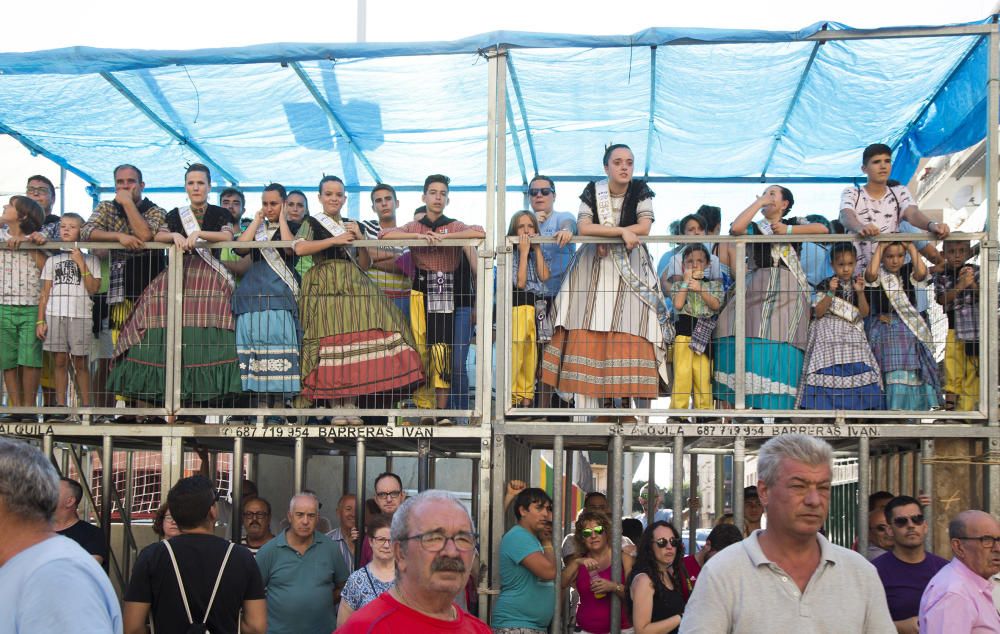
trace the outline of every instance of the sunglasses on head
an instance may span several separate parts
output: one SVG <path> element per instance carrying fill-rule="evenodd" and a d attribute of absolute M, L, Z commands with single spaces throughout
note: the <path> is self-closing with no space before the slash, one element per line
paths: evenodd
<path fill-rule="evenodd" d="M 584 538 L 588 538 L 595 535 L 602 535 L 604 532 L 604 527 L 599 525 L 591 528 L 586 528 L 581 530 L 581 533 Z"/>
<path fill-rule="evenodd" d="M 892 524 L 899 528 L 904 528 L 910 521 L 915 526 L 920 526 L 924 524 L 925 520 L 925 517 L 922 513 L 910 516 L 903 516 L 893 517 Z"/>
<path fill-rule="evenodd" d="M 666 548 L 668 544 L 676 549 L 681 547 L 683 544 L 683 540 L 677 537 L 674 537 L 669 539 L 665 538 L 660 538 L 655 540 L 654 543 L 657 547 L 662 548 Z"/>
<path fill-rule="evenodd" d="M 541 188 L 529 188 L 528 192 L 531 197 L 540 195 L 544 196 L 548 196 L 554 193 L 554 188 L 548 187 Z"/>

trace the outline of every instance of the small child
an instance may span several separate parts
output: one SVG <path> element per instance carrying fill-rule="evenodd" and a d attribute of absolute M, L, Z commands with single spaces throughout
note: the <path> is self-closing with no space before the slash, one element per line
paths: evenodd
<path fill-rule="evenodd" d="M 721 311 L 724 294 L 723 282 L 719 279 L 708 279 L 711 263 L 711 254 L 703 243 L 688 244 L 683 251 L 683 280 L 667 283 L 676 318 L 676 333 L 673 344 L 673 385 L 670 406 L 675 409 L 687 409 L 690 405 L 693 392 L 694 409 L 711 409 L 713 404 L 711 359 L 705 352 L 711 341 L 716 315 Z"/>
<path fill-rule="evenodd" d="M 95 255 L 84 255 L 78 247 L 68 252 L 64 251 L 48 259 L 40 273 L 43 284 L 38 304 L 37 338 L 43 341 L 44 350 L 54 353 L 54 374 L 56 407 L 67 407 L 68 363 L 72 362 L 81 405 L 85 407 L 91 404 L 90 397 L 91 385 L 89 367 L 89 350 L 91 342 L 93 302 L 90 297 L 100 289 L 101 264 Z M 78 241 L 84 221 L 82 217 L 74 213 L 65 213 L 60 220 L 60 238 L 64 244 Z M 79 422 L 75 414 L 64 422 Z M 63 422 L 63 419 L 50 418 L 48 422 Z"/>
<path fill-rule="evenodd" d="M 18 246 L 41 227 L 44 215 L 38 203 L 25 196 L 12 196 L 4 207 L 0 222 L 0 241 L 6 242 L 6 248 L 0 249 L 0 363 L 8 396 L 8 405 L 15 407 L 27 407 L 35 405 L 42 364 L 42 346 L 35 335 L 35 322 L 40 290 L 39 275 L 47 257 L 43 250 L 18 250 Z M 14 414 L 1 417 L 5 423 L 14 420 L 35 420 L 35 416 Z"/>
<path fill-rule="evenodd" d="M 539 235 L 540 231 L 537 220 L 531 211 L 523 210 L 513 214 L 507 236 L 518 236 L 517 251 L 512 263 L 512 273 L 514 277 L 512 320 L 512 397 L 514 406 L 529 407 L 533 404 L 537 361 L 536 312 L 535 304 L 544 298 L 544 283 L 549 277 L 549 269 L 543 257 L 540 245 L 530 243 L 531 237 Z"/>
<path fill-rule="evenodd" d="M 915 286 L 927 278 L 928 272 L 922 258 L 912 242 L 880 242 L 864 273 L 871 315 L 866 319 L 866 330 L 871 348 L 883 376 L 886 409 L 925 411 L 939 406 L 940 381 L 934 356 L 930 329 L 915 307 Z M 911 261 L 905 262 L 907 252 Z"/>
<path fill-rule="evenodd" d="M 946 410 L 970 411 L 977 408 L 979 397 L 979 360 L 978 356 L 979 326 L 979 266 L 967 263 L 973 254 L 970 241 L 955 241 L 946 241 L 944 247 L 944 270 L 935 274 L 933 279 L 936 299 L 947 315 L 948 327 L 944 361 L 945 380 L 944 389 Z"/>
<path fill-rule="evenodd" d="M 814 321 L 810 324 L 808 344 L 805 353 L 803 372 L 796 407 L 806 409 L 837 410 L 874 410 L 883 408 L 882 375 L 865 335 L 863 320 L 869 315 L 869 306 L 865 291 L 864 279 L 854 276 L 857 254 L 854 244 L 847 242 L 837 242 L 830 247 L 830 259 L 834 276 L 819 282 L 816 287 L 816 298 L 813 303 Z"/>

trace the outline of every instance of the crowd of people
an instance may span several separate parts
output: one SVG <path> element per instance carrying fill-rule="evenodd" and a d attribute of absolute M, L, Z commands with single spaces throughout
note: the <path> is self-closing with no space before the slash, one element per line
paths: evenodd
<path fill-rule="evenodd" d="M 272 183 L 262 191 L 260 208 L 244 227 L 245 196 L 235 188 L 222 191 L 219 206 L 210 203 L 211 175 L 206 165 L 192 164 L 184 174 L 188 205 L 167 212 L 145 197 L 141 170 L 128 164 L 115 169 L 116 198 L 100 203 L 87 221 L 75 214 L 51 215 L 55 189 L 45 176 L 30 177 L 26 196 L 14 196 L 4 208 L 1 261 L 6 273 L 0 286 L 0 348 L 9 405 L 32 405 L 41 379 L 48 405 L 65 406 L 70 376 L 83 405 L 106 405 L 116 397 L 141 406 L 164 402 L 169 268 L 161 251 L 139 251 L 143 241 L 175 245 L 183 254 L 181 397 L 183 404 L 274 407 L 316 404 L 345 409 L 415 405 L 427 409 L 469 409 L 469 381 L 466 368 L 475 320 L 475 251 L 447 244 L 449 240 L 484 238 L 483 228 L 446 216 L 450 180 L 435 174 L 425 179 L 421 207 L 410 222 L 399 222 L 396 191 L 380 183 L 369 192 L 376 220 L 357 222 L 341 216 L 347 193 L 340 177 L 324 176 L 317 187 L 320 209 L 310 214 L 306 194 Z M 978 402 L 979 285 L 977 257 L 969 241 L 945 241 L 941 252 L 932 242 L 868 240 L 878 235 L 919 231 L 947 239 L 950 227 L 925 217 L 905 187 L 890 180 L 891 148 L 874 143 L 861 156 L 866 184 L 844 189 L 838 222 L 816 215 L 790 217 L 795 201 L 792 191 L 774 184 L 735 217 L 731 235 L 821 235 L 837 230 L 856 234 L 854 242 L 753 242 L 746 247 L 744 392 L 747 407 L 758 409 L 896 410 L 975 409 Z M 527 186 L 531 208 L 513 214 L 508 233 L 515 247 L 511 262 L 511 405 L 592 409 L 640 405 L 669 394 L 673 409 L 733 408 L 736 391 L 736 249 L 710 240 L 721 228 L 720 208 L 706 205 L 677 222 L 677 233 L 706 236 L 706 242 L 685 243 L 667 252 L 657 265 L 640 237 L 651 235 L 654 191 L 634 174 L 634 157 L 627 145 L 609 145 L 602 159 L 607 178 L 586 184 L 577 215 L 556 211 L 554 180 L 537 174 Z M 939 371 L 927 312 L 930 293 L 948 317 L 943 372 Z M 126 248 L 86 254 L 68 242 L 116 242 Z M 237 240 L 263 248 L 209 249 L 204 244 Z M 612 243 L 572 245 L 573 236 L 612 238 Z M 354 415 L 336 415 L 327 422 L 352 425 L 367 422 Z M 419 424 L 453 424 L 451 417 L 425 417 Z M 62 250 L 18 249 L 26 241 Z M 396 240 L 423 241 L 426 246 L 391 246 Z M 376 247 L 355 247 L 362 238 L 386 243 Z M 262 246 L 279 239 L 292 247 Z"/>
<path fill-rule="evenodd" d="M 507 497 L 515 523 L 500 539 L 496 562 L 500 581 L 488 625 L 476 618 L 481 577 L 479 534 L 466 506 L 451 493 L 428 489 L 408 499 L 398 474 L 379 473 L 363 512 L 364 531 L 358 531 L 357 498 L 345 494 L 338 502 L 333 530 L 315 493 L 303 490 L 292 497 L 283 521 L 275 526 L 271 506 L 248 481 L 239 514 L 246 533 L 238 545 L 214 534 L 221 509 L 213 482 L 201 474 L 182 478 L 171 488 L 153 526 L 160 539 L 139 552 L 120 605 L 102 564 L 108 560 L 102 532 L 77 517 L 81 485 L 59 475 L 44 453 L 24 442 L 0 437 L 0 585 L 9 607 L 0 611 L 0 632 L 88 632 L 137 634 L 193 631 L 302 634 L 422 632 L 549 634 L 557 598 L 570 608 L 558 632 L 612 633 L 612 608 L 617 605 L 619 630 L 627 634 L 773 631 L 950 633 L 1000 631 L 1000 527 L 996 517 L 974 509 L 957 513 L 948 526 L 951 561 L 927 551 L 923 500 L 881 492 L 871 495 L 873 546 L 863 555 L 827 541 L 823 529 L 829 510 L 833 462 L 830 444 L 810 436 L 789 434 L 766 441 L 759 453 L 757 486 L 744 491 L 744 497 L 760 499 L 761 512 L 747 512 L 745 531 L 720 518 L 697 553 L 687 554 L 681 533 L 670 520 L 658 519 L 614 545 L 608 498 L 597 491 L 589 494 L 557 556 L 552 534 L 552 501 L 544 490 L 513 483 Z M 613 574 L 614 550 L 620 550 L 621 572 Z M 72 589 L 51 601 L 58 588 Z"/>

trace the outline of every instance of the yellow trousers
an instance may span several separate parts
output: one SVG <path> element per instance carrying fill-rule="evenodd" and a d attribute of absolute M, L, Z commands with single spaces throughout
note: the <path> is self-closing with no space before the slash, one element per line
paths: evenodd
<path fill-rule="evenodd" d="M 426 316 L 423 292 L 411 290 L 410 297 L 410 314 L 411 330 L 416 344 L 416 348 L 424 366 L 427 379 L 425 383 L 414 391 L 413 398 L 414 402 L 418 408 L 433 409 L 437 407 L 436 388 L 450 388 L 450 383 L 444 378 L 450 374 L 451 356 L 450 346 L 442 343 L 426 346 L 427 334 Z"/>
<path fill-rule="evenodd" d="M 957 395 L 956 410 L 961 411 L 970 411 L 978 409 L 979 393 L 979 357 L 966 355 L 965 342 L 958 340 L 953 329 L 949 329 L 947 335 L 944 362 L 945 373 L 944 392 Z"/>
<path fill-rule="evenodd" d="M 693 393 L 694 409 L 711 409 L 713 404 L 712 391 L 712 373 L 711 362 L 708 356 L 704 354 L 698 354 L 690 349 L 689 344 L 691 340 L 691 336 L 677 335 L 673 343 L 673 387 L 671 397 L 671 407 L 675 409 L 688 409 Z"/>
<path fill-rule="evenodd" d="M 538 357 L 536 337 L 535 308 L 531 305 L 514 306 L 512 313 L 512 348 L 511 352 L 512 396 L 514 405 L 520 405 L 523 400 L 533 400 L 535 391 L 535 378 Z"/>

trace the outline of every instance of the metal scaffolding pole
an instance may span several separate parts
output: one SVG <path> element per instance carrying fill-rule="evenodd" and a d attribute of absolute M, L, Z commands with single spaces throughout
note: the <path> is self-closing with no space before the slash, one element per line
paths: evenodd
<path fill-rule="evenodd" d="M 356 474 L 355 491 L 356 501 L 355 505 L 356 525 L 358 532 L 358 539 L 355 543 L 354 558 L 354 569 L 360 568 L 360 564 L 364 534 L 365 493 L 366 467 L 366 439 L 362 436 L 358 436 L 356 443 Z"/>
<path fill-rule="evenodd" d="M 742 530 L 744 529 L 744 505 L 743 492 L 745 477 L 745 463 L 746 457 L 744 437 L 738 437 L 734 439 L 733 452 L 733 478 L 732 495 L 733 501 L 732 505 L 735 525 Z"/>
<path fill-rule="evenodd" d="M 553 506 L 552 541 L 556 572 L 553 582 L 557 590 L 554 594 L 554 610 L 551 625 L 551 632 L 562 632 L 562 617 L 563 593 L 559 591 L 563 565 L 561 553 L 561 546 L 564 534 L 565 489 L 562 483 L 564 468 L 564 439 L 560 434 L 553 438 L 553 458 L 552 462 L 553 476 Z"/>
<path fill-rule="evenodd" d="M 102 465 L 100 521 L 102 530 L 104 534 L 104 541 L 109 553 L 112 549 L 111 537 L 112 531 L 111 525 L 114 496 L 112 492 L 114 485 L 114 479 L 113 436 L 104 436 L 102 440 L 102 450 L 101 461 Z"/>
<path fill-rule="evenodd" d="M 122 566 L 124 579 L 127 583 L 130 579 L 132 568 L 132 551 L 131 547 L 134 542 L 134 538 L 132 534 L 132 519 L 131 514 L 134 495 L 134 454 L 133 450 L 127 450 L 126 455 L 125 482 L 124 498 L 120 506 L 120 512 L 122 519 Z"/>
<path fill-rule="evenodd" d="M 987 368 L 980 375 L 980 393 L 988 398 L 988 425 L 996 429 L 1000 424 L 1000 402 L 998 398 L 998 386 L 1000 382 L 1000 369 L 998 365 L 998 340 L 1000 333 L 996 308 L 998 304 L 998 266 L 1000 262 L 1000 228 L 998 224 L 998 183 L 1000 179 L 1000 140 L 997 117 L 1000 110 L 1000 29 L 994 21 L 990 26 L 987 68 L 988 72 L 986 120 L 986 171 L 987 229 L 988 237 L 984 250 L 985 265 L 981 270 L 981 288 L 986 289 L 987 298 L 981 313 L 981 329 L 989 346 L 980 346 L 980 368 Z M 986 509 L 995 515 L 1000 512 L 1000 465 L 996 464 L 995 458 L 1000 455 L 1000 439 L 994 433 L 987 442 L 989 455 L 995 457 L 986 468 Z"/>
<path fill-rule="evenodd" d="M 647 452 L 648 460 L 648 470 L 646 506 L 646 512 L 647 526 L 651 526 L 655 520 L 655 515 L 656 507 L 660 504 L 659 500 L 660 498 L 658 488 L 655 481 L 655 472 L 656 452 Z"/>
<path fill-rule="evenodd" d="M 867 554 L 868 540 L 868 499 L 870 492 L 870 459 L 869 437 L 861 437 L 858 441 L 858 498 L 857 502 L 858 508 L 857 534 L 858 552 L 863 555 Z"/>
<path fill-rule="evenodd" d="M 293 486 L 294 488 L 293 495 L 300 493 L 306 487 L 306 466 L 305 439 L 301 437 L 297 437 L 294 442 Z"/>
<path fill-rule="evenodd" d="M 672 489 L 673 487 L 672 495 L 673 523 L 681 531 L 683 526 L 683 510 L 684 506 L 683 485 L 683 473 L 684 437 L 679 435 L 674 437 L 674 443 L 672 461 L 672 470 L 673 476 Z"/>
<path fill-rule="evenodd" d="M 614 470 L 610 472 L 610 491 L 611 513 L 612 518 L 622 518 L 622 499 L 623 479 L 621 470 L 623 465 L 623 437 L 619 434 L 615 434 L 612 438 L 608 461 L 613 463 Z M 612 558 L 611 565 L 611 578 L 615 583 L 622 578 L 622 552 L 620 546 L 622 539 L 622 523 L 620 519 L 611 522 L 611 537 L 610 541 Z M 616 593 L 611 593 L 611 632 L 620 632 L 621 620 L 621 600 Z M 558 585 L 559 578 L 555 580 Z"/>
<path fill-rule="evenodd" d="M 232 503 L 233 507 L 230 531 L 231 540 L 235 543 L 240 544 L 242 532 L 243 472 L 244 452 L 244 441 L 242 437 L 234 437 L 233 442 L 232 462 L 230 472 Z"/>
<path fill-rule="evenodd" d="M 429 488 L 430 478 L 430 441 L 426 438 L 418 438 L 417 443 L 418 461 L 417 465 L 418 487 L 418 492 L 421 492 Z"/>
<path fill-rule="evenodd" d="M 688 503 L 689 515 L 688 520 L 689 524 L 688 553 L 693 554 L 696 552 L 696 532 L 699 526 L 699 517 L 694 504 Z M 698 454 L 691 453 L 689 457 L 690 465 L 690 483 L 689 492 L 691 498 L 698 498 L 700 503 L 698 469 Z"/>
<path fill-rule="evenodd" d="M 930 439 L 921 440 L 920 461 L 919 474 L 920 472 L 920 489 L 929 495 L 933 496 L 933 466 L 930 461 L 934 458 L 934 440 Z M 924 507 L 923 512 L 925 516 L 925 523 L 928 528 L 924 543 L 928 551 L 933 551 L 934 513 L 933 504 L 929 504 Z"/>

